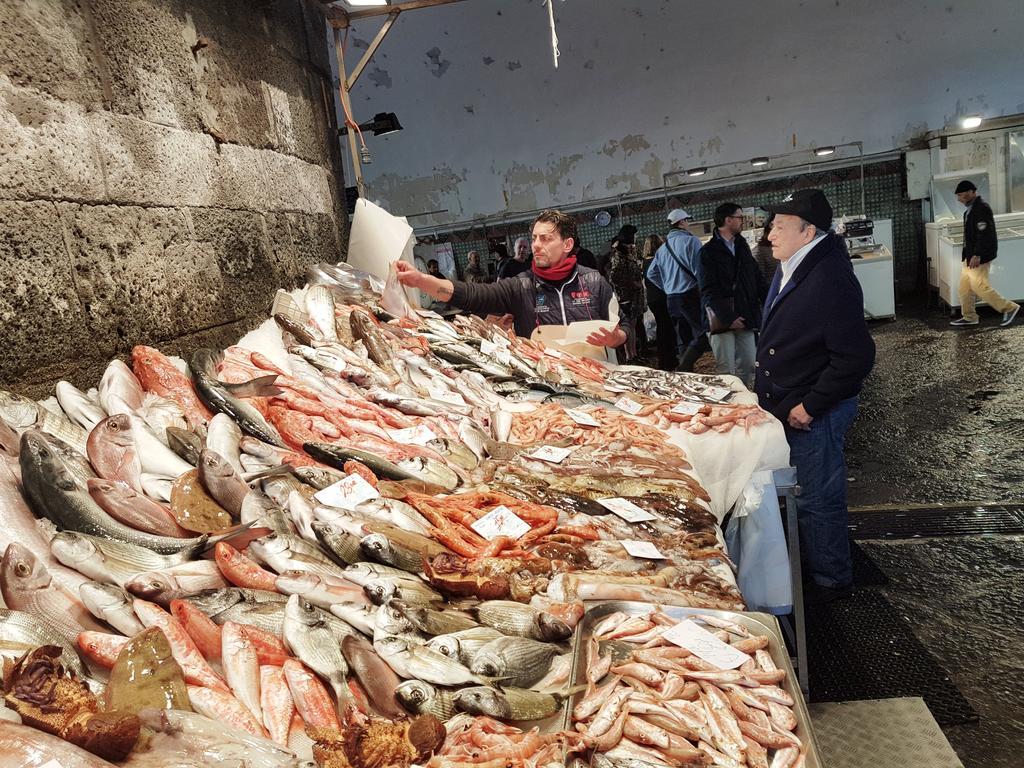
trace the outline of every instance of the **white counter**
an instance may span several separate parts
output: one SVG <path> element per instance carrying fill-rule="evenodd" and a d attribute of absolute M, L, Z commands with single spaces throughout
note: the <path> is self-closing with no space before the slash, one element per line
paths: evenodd
<path fill-rule="evenodd" d="M 893 256 L 887 248 L 881 247 L 876 250 L 862 253 L 851 259 L 851 263 L 864 295 L 864 315 L 869 319 L 895 318 L 894 275 Z"/>
<path fill-rule="evenodd" d="M 941 300 L 953 310 L 960 306 L 958 290 L 962 265 L 963 221 L 950 221 L 925 223 L 927 253 L 929 258 L 928 269 L 929 285 L 937 290 Z M 999 242 L 998 257 L 992 264 L 990 277 L 993 287 L 1006 298 L 1016 301 L 1024 299 L 1024 213 L 996 214 L 995 219 Z"/>

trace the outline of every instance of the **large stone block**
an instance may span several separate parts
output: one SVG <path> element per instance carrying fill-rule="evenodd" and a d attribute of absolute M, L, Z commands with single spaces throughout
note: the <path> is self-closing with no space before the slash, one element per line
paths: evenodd
<path fill-rule="evenodd" d="M 197 61 L 193 49 L 202 50 L 191 15 L 194 6 L 202 8 L 203 4 L 182 2 L 178 0 L 89 0 L 93 9 L 98 45 L 110 77 L 113 109 L 121 113 L 141 117 L 156 123 L 193 130 L 201 127 L 197 86 Z"/>
<path fill-rule="evenodd" d="M 228 303 L 222 300 L 222 279 L 214 251 L 195 241 L 183 213 L 169 208 L 146 208 L 131 206 L 85 206 L 61 204 L 60 209 L 71 253 L 76 283 L 85 311 L 85 320 L 94 337 L 106 340 L 114 349 L 123 353 L 138 343 L 155 344 L 202 328 L 237 320 Z"/>
<path fill-rule="evenodd" d="M 287 214 L 292 238 L 299 262 L 304 268 L 309 265 L 319 263 L 336 263 L 342 259 L 343 253 L 341 249 L 340 232 L 333 215 Z"/>
<path fill-rule="evenodd" d="M 0 8 L 0 70 L 19 86 L 41 90 L 61 99 L 70 100 L 87 105 L 100 105 L 103 100 L 102 80 L 96 62 L 88 23 L 88 8 L 75 0 L 33 0 L 1 3 Z"/>
<path fill-rule="evenodd" d="M 0 197 L 10 199 L 68 199 L 102 201 L 105 197 L 103 169 L 87 123 L 84 108 L 73 102 L 63 102 L 37 90 L 19 87 L 0 75 Z"/>
<path fill-rule="evenodd" d="M 103 158 L 109 199 L 113 202 L 165 206 L 210 206 L 215 200 L 215 176 L 218 162 L 215 142 L 207 135 L 157 125 L 140 119 L 112 113 L 96 113 L 88 115 L 88 121 Z"/>
<path fill-rule="evenodd" d="M 261 153 L 270 186 L 271 210 L 321 214 L 331 213 L 333 204 L 331 194 L 332 176 L 326 169 L 283 154 L 265 151 Z"/>
<path fill-rule="evenodd" d="M 212 207 L 237 208 L 264 211 L 271 208 L 270 185 L 265 171 L 262 152 L 246 147 L 229 144 L 221 144 L 216 159 L 215 171 L 213 179 Z"/>
<path fill-rule="evenodd" d="M 9 388 L 57 379 L 84 358 L 108 356 L 111 348 L 103 339 L 96 339 L 87 331 L 82 304 L 76 291 L 76 277 L 71 268 L 56 207 L 50 202 L 0 202 L 0 306 L 0 328 L 4 329 L 0 356 L 0 384 Z"/>

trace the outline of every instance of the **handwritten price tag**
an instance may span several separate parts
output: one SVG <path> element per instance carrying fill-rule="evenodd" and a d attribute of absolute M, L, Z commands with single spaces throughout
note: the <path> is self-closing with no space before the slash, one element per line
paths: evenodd
<path fill-rule="evenodd" d="M 630 540 L 624 540 L 620 542 L 626 551 L 633 557 L 651 559 L 666 559 L 664 555 L 659 551 L 655 545 L 650 542 Z"/>
<path fill-rule="evenodd" d="M 511 342 L 508 338 L 499 335 L 495 335 L 492 340 L 495 345 L 502 347 L 507 348 L 511 347 Z"/>
<path fill-rule="evenodd" d="M 723 670 L 736 669 L 750 660 L 750 656 L 725 643 L 690 620 L 685 620 L 663 633 L 662 638 L 687 649 L 703 660 Z"/>
<path fill-rule="evenodd" d="M 598 503 L 627 522 L 639 522 L 659 519 L 658 516 L 653 514 L 622 498 L 614 497 L 615 498 L 598 499 Z"/>
<path fill-rule="evenodd" d="M 325 505 L 353 510 L 362 502 L 380 497 L 379 492 L 363 478 L 356 474 L 351 474 L 314 494 L 314 499 Z"/>
<path fill-rule="evenodd" d="M 700 412 L 701 404 L 687 401 L 679 402 L 670 412 L 686 415 L 695 415 Z"/>
<path fill-rule="evenodd" d="M 732 390 L 720 387 L 709 387 L 704 390 L 704 395 L 710 399 L 718 401 L 722 401 L 729 397 L 732 393 Z"/>
<path fill-rule="evenodd" d="M 421 445 L 425 445 L 430 441 L 436 439 L 437 435 L 426 426 L 420 425 L 415 427 L 391 430 L 388 431 L 392 441 L 402 444 Z"/>
<path fill-rule="evenodd" d="M 518 539 L 530 530 L 531 526 L 505 506 L 498 506 L 476 521 L 469 527 L 489 541 L 499 536 L 506 536 L 514 539 Z"/>
<path fill-rule="evenodd" d="M 553 463 L 561 463 L 573 452 L 572 448 L 548 446 L 542 446 L 531 453 L 527 455 L 532 458 Z"/>
<path fill-rule="evenodd" d="M 567 409 L 566 414 L 577 424 L 583 426 L 596 427 L 600 426 L 600 422 L 587 413 L 576 409 Z"/>
<path fill-rule="evenodd" d="M 632 415 L 638 414 L 643 408 L 641 404 L 627 397 L 623 397 L 615 402 L 615 407 L 623 411 Z"/>

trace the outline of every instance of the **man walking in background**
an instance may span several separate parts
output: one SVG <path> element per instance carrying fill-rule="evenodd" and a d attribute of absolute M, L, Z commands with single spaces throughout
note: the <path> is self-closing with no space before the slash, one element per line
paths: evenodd
<path fill-rule="evenodd" d="M 991 263 L 997 256 L 998 241 L 992 209 L 977 193 L 976 186 L 969 180 L 962 180 L 955 190 L 958 201 L 967 208 L 964 217 L 964 238 L 962 254 L 963 265 L 959 287 L 959 295 L 962 317 L 950 323 L 956 328 L 977 325 L 979 320 L 975 305 L 976 297 L 1002 314 L 1001 327 L 1010 326 L 1020 309 L 1019 305 L 1002 297 L 990 284 L 989 277 Z"/>

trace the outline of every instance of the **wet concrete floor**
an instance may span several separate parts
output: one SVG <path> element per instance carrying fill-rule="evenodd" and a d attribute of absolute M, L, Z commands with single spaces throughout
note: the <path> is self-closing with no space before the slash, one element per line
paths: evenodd
<path fill-rule="evenodd" d="M 1024 501 L 1024 321 L 999 329 L 996 313 L 983 310 L 981 325 L 967 329 L 951 328 L 946 312 L 906 306 L 896 321 L 871 325 L 878 350 L 876 366 L 863 391 L 859 416 L 849 436 L 847 447 L 851 508 L 893 505 L 942 505 Z M 1024 578 L 1024 536 L 968 536 L 896 541 L 860 541 L 861 548 L 891 579 L 883 593 L 905 616 L 917 637 L 930 649 L 980 716 L 979 723 L 945 728 L 945 734 L 967 768 L 1015 768 L 1024 764 L 1020 746 L 1024 743 Z"/>

